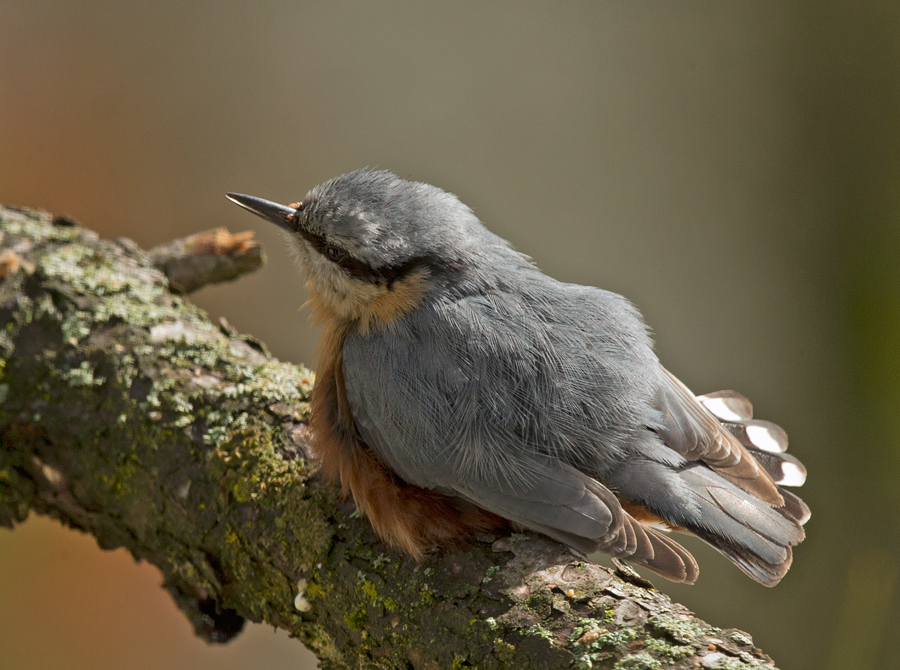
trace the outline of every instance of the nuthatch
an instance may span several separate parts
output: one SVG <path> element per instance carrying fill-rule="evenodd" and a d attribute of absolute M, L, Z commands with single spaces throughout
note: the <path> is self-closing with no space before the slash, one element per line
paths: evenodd
<path fill-rule="evenodd" d="M 449 543 L 514 524 L 549 536 L 584 554 L 599 551 L 647 567 L 675 581 L 694 583 L 699 571 L 693 556 L 669 537 L 668 531 L 682 531 L 703 538 L 757 582 L 770 586 L 782 579 L 792 561 L 792 546 L 802 541 L 809 510 L 799 498 L 781 487 L 802 485 L 806 471 L 798 460 L 786 454 L 787 436 L 776 424 L 752 419 L 752 407 L 745 397 L 729 390 L 698 397 L 660 365 L 641 315 L 624 297 L 601 289 L 559 282 L 541 273 L 530 259 L 493 234 L 453 195 L 427 184 L 403 180 L 390 172 L 365 169 L 345 174 L 312 189 L 301 202 L 285 206 L 247 195 L 229 194 L 229 199 L 284 229 L 306 279 L 312 315 L 324 327 L 312 400 L 311 432 L 325 475 L 339 481 L 382 538 L 420 561 L 431 545 Z"/>

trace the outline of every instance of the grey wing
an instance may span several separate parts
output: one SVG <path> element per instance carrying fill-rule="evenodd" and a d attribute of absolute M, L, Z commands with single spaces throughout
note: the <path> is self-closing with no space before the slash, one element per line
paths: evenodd
<path fill-rule="evenodd" d="M 653 428 L 656 436 L 647 436 L 650 447 L 641 451 L 643 456 L 623 463 L 607 477 L 622 497 L 633 500 L 669 522 L 702 538 L 727 556 L 753 579 L 770 586 L 778 582 L 792 564 L 792 547 L 804 539 L 803 524 L 809 519 L 809 510 L 800 498 L 780 487 L 802 485 L 806 471 L 798 460 L 784 453 L 787 443 L 785 432 L 773 423 L 752 420 L 752 407 L 747 399 L 732 391 L 696 397 L 672 375 L 665 372 L 655 405 L 662 415 L 662 424 Z M 672 467 L 653 458 L 669 449 L 684 458 L 685 463 Z"/>
<path fill-rule="evenodd" d="M 694 583 L 699 573 L 697 565 L 690 553 L 658 531 L 639 522 L 624 511 L 614 494 L 596 480 L 565 464 L 547 459 L 529 461 L 526 466 L 528 477 L 522 482 L 488 486 L 476 481 L 460 482 L 455 489 L 456 493 L 482 507 L 531 529 L 549 536 L 585 554 L 602 551 L 616 557 L 647 566 L 675 581 Z"/>
<path fill-rule="evenodd" d="M 665 444 L 689 461 L 699 461 L 704 463 L 740 488 L 763 501 L 778 507 L 784 505 L 784 500 L 772 476 L 762 464 L 741 441 L 740 437 L 726 427 L 688 388 L 665 369 L 665 373 L 658 398 L 658 406 L 664 417 L 664 425 L 657 431 Z M 747 426 L 746 421 L 751 420 L 752 407 L 746 398 L 733 394 L 730 398 L 734 407 L 730 410 L 738 422 L 735 427 L 736 431 L 742 430 L 746 436 Z M 780 428 L 772 424 L 768 424 L 779 441 L 786 441 Z M 758 422 L 756 428 L 764 430 L 764 426 Z"/>
<path fill-rule="evenodd" d="M 347 396 L 360 436 L 392 470 L 410 484 L 455 495 L 528 528 L 546 534 L 585 554 L 599 550 L 645 565 L 677 581 L 694 582 L 698 573 L 696 563 L 687 551 L 652 528 L 643 525 L 626 513 L 613 493 L 594 478 L 557 459 L 515 442 L 519 426 L 504 424 L 504 412 L 514 411 L 515 398 L 503 396 L 532 382 L 504 383 L 505 391 L 479 377 L 490 374 L 472 363 L 473 352 L 467 350 L 470 338 L 453 338 L 446 333 L 414 333 L 415 319 L 406 328 L 394 330 L 388 338 L 373 332 L 366 336 L 350 336 L 345 343 L 343 365 Z M 506 374 L 539 375 L 532 362 L 514 360 L 525 348 L 513 343 L 511 352 L 495 352 L 490 361 L 504 360 L 519 371 Z M 545 416 L 537 416 L 536 421 L 550 420 Z"/>

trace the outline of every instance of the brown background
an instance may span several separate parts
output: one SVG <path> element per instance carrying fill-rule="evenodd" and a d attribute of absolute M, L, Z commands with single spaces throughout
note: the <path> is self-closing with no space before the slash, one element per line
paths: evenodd
<path fill-rule="evenodd" d="M 754 399 L 758 415 L 783 423 L 812 475 L 804 493 L 814 513 L 790 574 L 774 591 L 757 586 L 712 552 L 697 547 L 703 575 L 695 588 L 658 585 L 716 625 L 744 627 L 785 668 L 887 668 L 896 661 L 900 479 L 900 131 L 900 4 L 727 2 L 417 3 L 383 2 L 183 3 L 64 2 L 0 2 L 0 201 L 70 214 L 108 237 L 126 235 L 146 247 L 213 226 L 257 230 L 271 258 L 268 268 L 235 284 L 203 290 L 196 302 L 264 340 L 278 357 L 311 363 L 315 339 L 298 308 L 305 298 L 275 230 L 226 202 L 223 193 L 232 189 L 289 203 L 326 178 L 369 164 L 455 191 L 488 224 L 558 278 L 616 289 L 637 303 L 654 329 L 663 362 L 698 392 L 733 386 Z M 161 590 L 156 569 L 36 518 L 13 532 L 0 531 L 0 664 L 5 668 L 298 668 L 309 655 L 285 635 L 257 626 L 225 648 L 209 648 L 192 638 L 187 623 Z"/>

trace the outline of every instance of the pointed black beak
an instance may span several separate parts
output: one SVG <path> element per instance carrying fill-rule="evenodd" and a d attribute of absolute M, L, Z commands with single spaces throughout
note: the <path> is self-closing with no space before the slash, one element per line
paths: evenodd
<path fill-rule="evenodd" d="M 295 233 L 299 232 L 299 218 L 297 214 L 297 209 L 252 196 L 233 193 L 226 193 L 227 198 L 243 208 L 269 221 L 290 232 Z"/>

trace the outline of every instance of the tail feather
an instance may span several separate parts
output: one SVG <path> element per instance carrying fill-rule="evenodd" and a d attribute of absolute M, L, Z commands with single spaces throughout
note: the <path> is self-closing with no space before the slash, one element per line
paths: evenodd
<path fill-rule="evenodd" d="M 754 498 L 726 493 L 727 489 L 702 486 L 709 494 L 700 496 L 704 501 L 705 522 L 690 527 L 691 531 L 718 549 L 754 580 L 769 586 L 775 585 L 784 575 L 792 563 L 792 547 L 804 539 L 803 526 L 811 516 L 809 508 L 799 496 L 781 487 L 804 485 L 806 478 L 806 469 L 796 457 L 787 453 L 788 437 L 785 431 L 775 423 L 754 419 L 752 405 L 748 399 L 735 391 L 721 391 L 697 397 L 722 423 L 723 427 L 738 439 L 750 454 L 778 485 L 778 491 L 784 500 L 783 505 L 773 508 L 764 505 Z M 710 503 L 710 498 L 727 519 L 718 514 Z M 735 524 L 742 526 L 744 530 L 736 529 Z"/>
<path fill-rule="evenodd" d="M 752 403 L 743 395 L 735 391 L 723 390 L 696 397 L 706 408 L 722 421 L 747 421 L 752 419 L 753 413 Z"/>
<path fill-rule="evenodd" d="M 696 519 L 686 520 L 685 528 L 718 549 L 750 577 L 767 586 L 775 585 L 786 573 L 792 561 L 791 547 L 803 540 L 804 532 L 801 524 L 803 505 L 795 495 L 782 508 L 773 508 L 750 496 L 702 465 L 684 469 L 681 475 L 690 488 L 700 506 L 700 514 Z"/>
<path fill-rule="evenodd" d="M 800 497 L 791 492 L 783 489 L 779 489 L 784 498 L 785 504 L 782 508 L 778 508 L 779 512 L 802 526 L 810 519 L 811 515 L 810 509 Z"/>
<path fill-rule="evenodd" d="M 709 542 L 718 550 L 729 559 L 744 573 L 762 585 L 769 587 L 776 586 L 788 571 L 792 563 L 792 551 L 790 547 L 786 548 L 786 556 L 780 563 L 768 563 L 738 547 L 722 546 Z"/>
<path fill-rule="evenodd" d="M 723 426 L 736 437 L 746 447 L 773 453 L 782 453 L 787 450 L 788 438 L 784 429 L 772 422 L 760 420 L 749 419 L 745 421 L 722 421 Z"/>
<path fill-rule="evenodd" d="M 793 455 L 785 453 L 774 453 L 748 448 L 747 450 L 768 473 L 776 483 L 782 486 L 799 487 L 805 483 L 807 474 L 805 466 Z"/>

